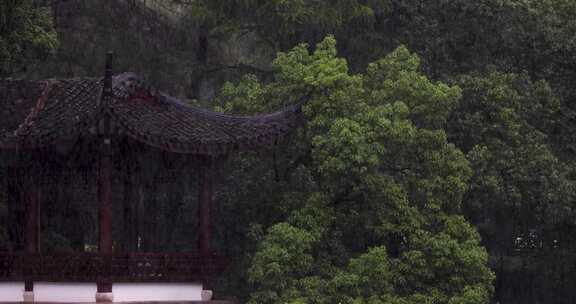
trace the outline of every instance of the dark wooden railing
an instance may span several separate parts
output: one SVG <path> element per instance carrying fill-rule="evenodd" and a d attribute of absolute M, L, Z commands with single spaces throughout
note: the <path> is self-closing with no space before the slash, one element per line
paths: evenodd
<path fill-rule="evenodd" d="M 17 253 L 0 253 L 0 281 L 21 281 L 25 280 L 34 281 L 65 282 L 96 282 L 100 281 L 125 282 L 188 282 L 205 280 L 223 271 L 228 263 L 227 259 L 214 255 L 204 256 L 186 253 L 173 253 L 169 254 L 155 253 L 137 253 L 104 255 L 96 253 L 35 254 Z"/>

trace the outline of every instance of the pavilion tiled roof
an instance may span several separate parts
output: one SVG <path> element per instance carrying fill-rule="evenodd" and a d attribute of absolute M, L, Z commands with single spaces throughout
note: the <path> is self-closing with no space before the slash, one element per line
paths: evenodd
<path fill-rule="evenodd" d="M 102 78 L 64 79 L 37 81 L 13 80 L 0 80 L 0 149 L 17 149 L 38 148 L 54 145 L 61 141 L 89 134 L 103 113 L 109 113 L 117 132 L 154 147 L 171 152 L 210 155 L 220 155 L 236 151 L 251 150 L 273 144 L 290 132 L 299 122 L 301 114 L 299 105 L 286 108 L 276 113 L 251 116 L 235 116 L 210 111 L 190 106 L 166 94 L 148 86 L 132 73 L 123 73 L 112 78 L 113 97 L 110 103 L 99 106 L 104 82 Z"/>

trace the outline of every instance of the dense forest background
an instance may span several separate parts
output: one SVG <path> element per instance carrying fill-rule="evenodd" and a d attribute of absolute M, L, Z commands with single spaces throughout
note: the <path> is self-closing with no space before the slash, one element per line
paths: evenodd
<path fill-rule="evenodd" d="M 218 172 L 216 230 L 217 251 L 233 259 L 231 269 L 213 284 L 217 295 L 257 303 L 576 303 L 576 245 L 574 133 L 576 124 L 576 2 L 571 0 L 234 0 L 127 0 L 105 1 L 73 0 L 4 0 L 0 2 L 0 77 L 33 78 L 101 76 L 105 52 L 111 50 L 116 53 L 115 71 L 135 71 L 153 85 L 194 105 L 237 114 L 270 112 L 295 103 L 307 95 L 305 124 L 287 141 L 259 154 L 245 153 L 226 161 Z M 115 248 L 139 251 L 189 251 L 195 247 L 196 177 L 192 168 L 157 154 L 134 157 L 142 167 L 138 218 L 123 217 L 120 203 L 115 214 Z M 53 184 L 70 185 L 51 189 L 42 201 L 42 251 L 91 251 L 96 245 L 96 207 L 92 193 L 81 182 L 64 174 L 53 177 Z M 11 186 L 11 176 L 3 171 L 0 195 L 0 249 L 22 249 L 22 207 Z M 137 239 L 129 238 L 128 227 L 137 227 Z"/>

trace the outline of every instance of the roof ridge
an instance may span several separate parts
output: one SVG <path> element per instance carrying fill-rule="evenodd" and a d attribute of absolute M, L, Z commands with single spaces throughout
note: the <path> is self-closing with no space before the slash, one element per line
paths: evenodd
<path fill-rule="evenodd" d="M 33 124 L 33 120 L 37 117 L 41 110 L 45 107 L 46 101 L 48 99 L 48 95 L 51 91 L 54 83 L 52 80 L 47 80 L 42 82 L 44 86 L 43 90 L 36 102 L 35 106 L 31 110 L 24 120 L 18 127 L 14 132 L 14 136 L 25 136 L 25 131 Z"/>

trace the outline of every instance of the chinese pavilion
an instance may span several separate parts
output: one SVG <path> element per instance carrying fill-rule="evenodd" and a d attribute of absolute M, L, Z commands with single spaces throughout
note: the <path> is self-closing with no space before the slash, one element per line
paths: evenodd
<path fill-rule="evenodd" d="M 105 78 L 55 79 L 40 81 L 12 80 L 0 80 L 0 153 L 4 160 L 0 168 L 9 179 L 17 180 L 19 197 L 24 206 L 24 252 L 0 252 L 0 302 L 19 301 L 29 302 L 204 301 L 211 299 L 211 290 L 205 290 L 210 278 L 223 271 L 227 261 L 211 248 L 211 211 L 213 203 L 213 170 L 224 157 L 239 151 L 255 150 L 273 145 L 297 126 L 301 115 L 300 106 L 293 106 L 272 114 L 249 116 L 232 116 L 192 107 L 148 86 L 133 73 L 112 74 L 112 54 L 108 53 Z M 120 252 L 113 244 L 112 230 L 114 201 L 117 196 L 113 175 L 131 174 L 118 169 L 117 163 L 130 162 L 130 154 L 123 153 L 123 147 L 137 145 L 153 150 L 178 156 L 195 163 L 198 173 L 198 212 L 197 251 L 188 253 Z M 39 246 L 42 193 L 49 175 L 45 159 L 56 159 L 72 150 L 74 146 L 82 146 L 81 161 L 93 178 L 98 207 L 98 252 L 54 253 L 42 253 Z M 127 183 L 122 189 L 123 197 L 129 199 L 133 184 Z"/>

